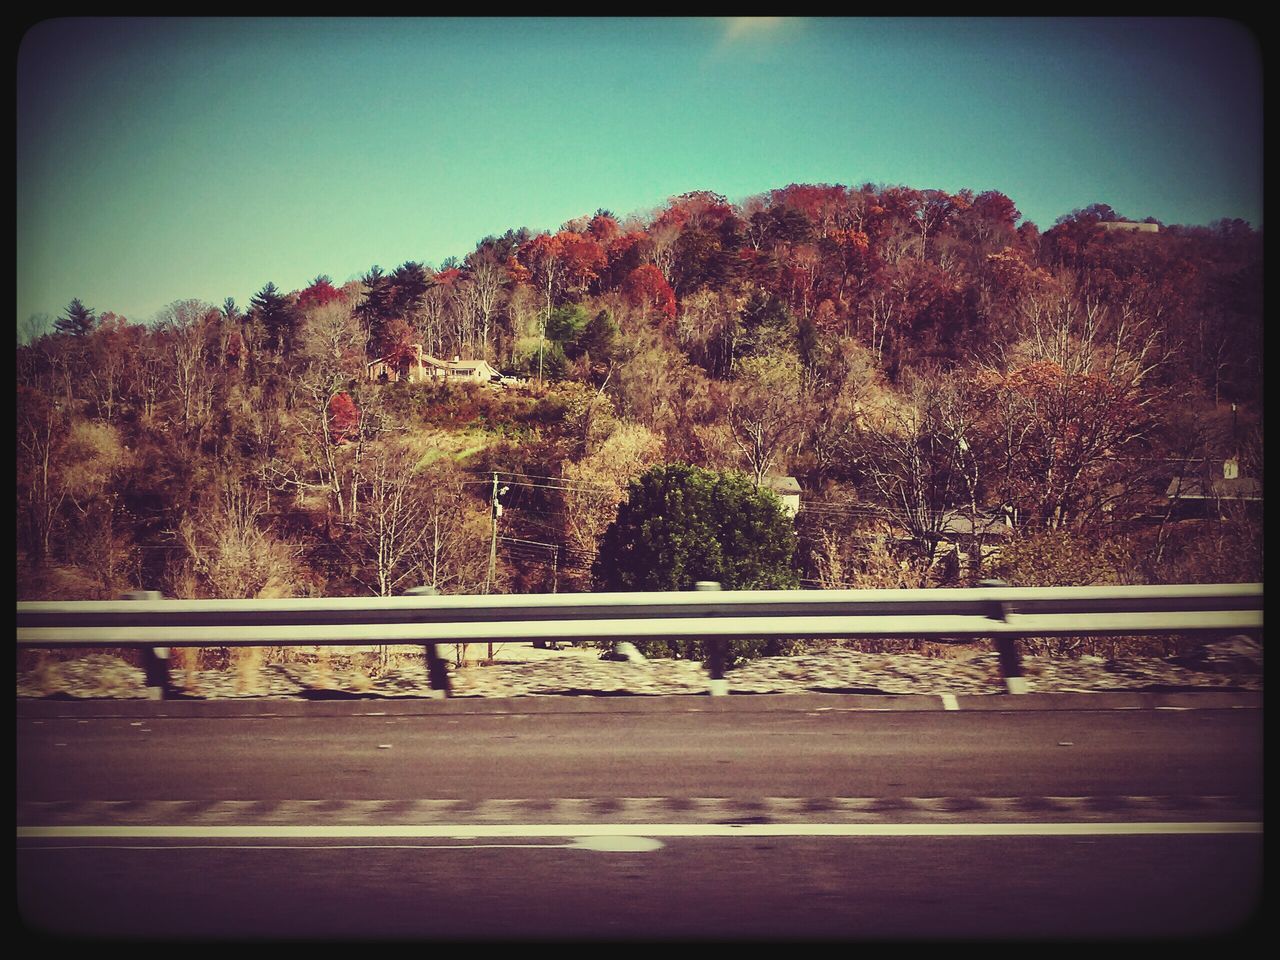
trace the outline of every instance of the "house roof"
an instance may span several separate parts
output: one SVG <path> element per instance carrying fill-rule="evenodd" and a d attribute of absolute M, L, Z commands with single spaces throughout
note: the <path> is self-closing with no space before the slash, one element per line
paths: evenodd
<path fill-rule="evenodd" d="M 1002 518 L 978 514 L 975 524 L 967 514 L 957 510 L 945 511 L 937 535 L 943 539 L 955 536 L 971 536 L 978 535 L 990 537 L 1007 537 L 1011 535 L 1011 529 Z"/>
<path fill-rule="evenodd" d="M 416 362 L 423 366 L 431 367 L 442 370 L 459 369 L 479 369 L 489 366 L 486 360 L 466 360 L 444 361 L 422 352 L 418 345 L 418 353 L 410 362 Z M 389 362 L 387 356 L 369 361 L 365 367 L 371 367 L 375 365 Z"/>
<path fill-rule="evenodd" d="M 1201 479 L 1191 477 L 1174 478 L 1170 482 L 1165 495 L 1171 499 L 1209 499 L 1262 500 L 1262 485 L 1257 479 L 1239 477 L 1230 479 L 1216 478 L 1210 481 L 1207 488 Z"/>
<path fill-rule="evenodd" d="M 799 496 L 802 492 L 798 481 L 793 476 L 768 476 L 763 479 L 763 486 L 779 496 Z"/>

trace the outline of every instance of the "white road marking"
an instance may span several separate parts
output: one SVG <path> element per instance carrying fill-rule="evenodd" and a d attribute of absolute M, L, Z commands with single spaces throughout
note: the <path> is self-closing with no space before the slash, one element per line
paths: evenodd
<path fill-rule="evenodd" d="M 582 849 L 612 852 L 632 852 L 660 848 L 664 845 L 659 841 L 636 837 L 619 839 L 631 839 L 638 843 L 613 847 L 593 845 L 585 842 L 567 843 L 488 843 L 454 844 L 421 843 L 409 844 L 328 844 L 316 846 L 293 844 L 193 844 L 131 845 L 117 844 L 37 845 L 17 848 L 30 851 L 128 850 L 133 851 L 216 850 L 390 850 L 529 849 Z M 651 846 L 641 844 L 657 844 Z"/>
<path fill-rule="evenodd" d="M 702 824 L 692 823 L 560 824 L 294 825 L 179 826 L 175 825 L 29 826 L 16 828 L 18 839 L 122 839 L 189 838 L 222 839 L 264 838 L 269 839 L 437 838 L 444 839 L 520 838 L 691 837 L 940 837 L 963 836 L 1036 836 L 1262 834 L 1262 821 L 1192 821 L 1188 822 L 1107 822 L 885 823 L 863 824 L 835 823 L 776 823 Z"/>

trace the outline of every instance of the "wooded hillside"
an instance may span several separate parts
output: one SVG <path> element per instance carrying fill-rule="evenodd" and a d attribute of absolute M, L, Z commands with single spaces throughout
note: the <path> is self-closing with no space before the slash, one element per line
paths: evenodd
<path fill-rule="evenodd" d="M 791 474 L 803 488 L 796 567 L 802 586 L 909 586 L 1001 575 L 1018 584 L 1261 580 L 1262 382 L 1262 235 L 1240 221 L 1132 230 L 1105 204 L 1072 213 L 1042 233 L 1002 193 L 794 184 L 738 204 L 704 190 L 675 197 L 648 216 L 621 219 L 603 209 L 546 234 L 514 229 L 435 269 L 414 261 L 336 287 L 327 276 L 288 294 L 269 284 L 246 305 L 177 301 L 145 325 L 74 301 L 53 329 L 18 346 L 17 566 L 19 599 L 100 599 L 147 587 L 175 597 L 263 597 L 394 593 L 425 583 L 450 592 L 588 590 L 595 551 L 631 481 L 653 465 L 677 462 L 744 473 L 756 483 Z M 435 358 L 482 358 L 526 385 L 384 382 L 365 377 L 369 360 L 408 358 L 416 345 Z M 501 507 L 496 568 L 489 567 L 495 473 Z M 1169 498 L 1170 483 L 1193 480 L 1212 496 Z"/>

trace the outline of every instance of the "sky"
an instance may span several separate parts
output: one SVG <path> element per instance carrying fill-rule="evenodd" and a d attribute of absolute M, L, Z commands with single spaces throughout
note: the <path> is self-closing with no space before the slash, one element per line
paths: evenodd
<path fill-rule="evenodd" d="M 38 23 L 23 36 L 17 62 L 17 318 L 60 314 L 72 299 L 143 323 L 176 299 L 247 303 L 268 281 L 292 291 L 324 273 L 340 284 L 378 266 L 462 258 L 484 237 L 520 227 L 546 231 L 599 209 L 644 216 L 684 191 L 709 190 L 736 201 L 793 183 L 899 184 L 919 189 L 1003 191 L 1042 231 L 1075 209 L 1104 202 L 1129 219 L 1198 225 L 1235 217 L 1263 227 L 1261 62 L 1258 40 L 1233 21 L 1198 19 L 368 19 L 57 19 Z"/>

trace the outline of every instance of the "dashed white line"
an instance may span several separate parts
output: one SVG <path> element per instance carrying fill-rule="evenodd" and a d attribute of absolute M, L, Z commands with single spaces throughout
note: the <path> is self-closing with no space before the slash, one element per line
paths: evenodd
<path fill-rule="evenodd" d="M 1159 835 L 1218 834 L 1262 834 L 1262 822 L 1194 821 L 1190 822 L 1005 822 L 983 823 L 758 823 L 698 824 L 694 823 L 556 824 L 322 825 L 249 825 L 203 826 L 152 825 L 98 826 L 30 826 L 17 828 L 18 839 L 145 839 L 168 838 L 243 839 L 247 838 L 294 839 L 430 839 L 637 837 L 897 837 Z"/>

